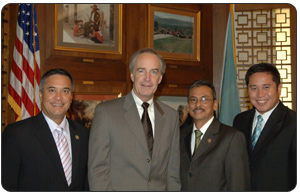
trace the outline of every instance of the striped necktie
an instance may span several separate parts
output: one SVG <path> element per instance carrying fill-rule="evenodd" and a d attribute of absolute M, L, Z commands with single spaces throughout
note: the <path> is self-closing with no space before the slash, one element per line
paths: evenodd
<path fill-rule="evenodd" d="M 262 123 L 263 119 L 261 115 L 258 115 L 257 118 L 257 123 L 251 138 L 252 144 L 252 150 L 253 150 L 255 146 L 262 131 Z"/>
<path fill-rule="evenodd" d="M 59 126 L 55 129 L 55 130 L 57 134 L 56 144 L 61 160 L 62 165 L 64 170 L 65 176 L 68 184 L 70 187 L 72 176 L 72 163 L 71 156 L 67 140 L 63 133 L 63 128 Z"/>

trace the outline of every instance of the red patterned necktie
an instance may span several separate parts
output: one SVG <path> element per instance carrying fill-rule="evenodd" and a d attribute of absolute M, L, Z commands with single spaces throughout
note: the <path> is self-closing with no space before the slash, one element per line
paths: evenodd
<path fill-rule="evenodd" d="M 72 174 L 72 163 L 71 156 L 67 140 L 63 133 L 63 128 L 59 126 L 58 126 L 56 130 L 55 130 L 57 133 L 57 138 L 56 143 L 57 147 L 61 160 L 62 165 L 64 170 L 66 179 L 69 186 L 70 186 L 71 182 Z"/>

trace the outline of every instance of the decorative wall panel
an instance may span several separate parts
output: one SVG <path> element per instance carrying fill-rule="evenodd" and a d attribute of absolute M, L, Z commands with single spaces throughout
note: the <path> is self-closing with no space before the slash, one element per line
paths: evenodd
<path fill-rule="evenodd" d="M 237 77 L 241 108 L 244 111 L 253 108 L 249 100 L 247 92 L 247 88 L 245 80 L 245 74 L 249 67 L 254 64 L 266 62 L 275 65 L 278 69 L 281 75 L 281 80 L 283 85 L 280 100 L 287 106 L 292 109 L 292 85 L 291 50 L 290 15 L 290 8 L 283 8 L 279 9 L 260 10 L 242 11 L 235 11 L 235 30 L 237 62 Z"/>

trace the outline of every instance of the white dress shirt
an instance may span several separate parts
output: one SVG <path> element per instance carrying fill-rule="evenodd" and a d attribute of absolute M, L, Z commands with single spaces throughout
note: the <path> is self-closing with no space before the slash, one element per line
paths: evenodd
<path fill-rule="evenodd" d="M 262 129 L 261 129 L 262 131 L 268 119 L 276 107 L 278 106 L 279 102 L 278 103 L 274 108 L 269 111 L 264 113 L 265 114 L 260 114 L 256 109 L 255 111 L 255 115 L 253 120 L 252 129 L 252 134 L 251 134 L 252 136 L 257 123 L 257 116 L 260 115 L 261 115 L 263 119 L 262 124 Z"/>
<path fill-rule="evenodd" d="M 191 137 L 191 152 L 192 156 L 194 154 L 195 144 L 195 130 L 198 130 L 194 122 L 193 127 L 193 131 Z M 206 132 L 208 128 L 212 122 L 214 118 L 214 116 L 202 126 L 200 130 L 203 134 L 202 134 L 201 139 L 201 141 Z"/>
<path fill-rule="evenodd" d="M 62 121 L 60 125 L 57 125 L 54 121 L 49 118 L 42 112 L 42 114 L 43 114 L 50 129 L 54 139 L 56 142 L 58 135 L 57 137 L 57 132 L 56 134 L 55 129 L 58 127 L 56 126 L 61 126 L 63 129 L 63 133 L 68 143 L 68 145 L 70 152 L 71 158 L 72 160 L 72 155 L 71 140 L 69 126 L 69 124 L 66 118 L 66 116 L 65 116 L 63 121 Z"/>
<path fill-rule="evenodd" d="M 148 114 L 151 122 L 153 133 L 153 137 L 154 139 L 155 128 L 154 130 L 155 126 L 155 123 L 154 118 L 155 120 L 154 109 L 153 98 L 147 102 L 149 105 L 148 110 Z M 134 100 L 136 104 L 137 109 L 140 117 L 141 120 L 142 118 L 142 117 L 144 110 L 142 106 L 143 102 L 140 98 L 137 97 L 133 91 L 132 89 L 132 93 L 131 91 Z"/>

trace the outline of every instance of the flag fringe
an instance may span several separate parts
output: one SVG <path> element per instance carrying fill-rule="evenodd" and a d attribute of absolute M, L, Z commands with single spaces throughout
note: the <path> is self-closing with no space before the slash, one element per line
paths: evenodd
<path fill-rule="evenodd" d="M 9 93 L 8 96 L 8 102 L 11 107 L 14 111 L 17 116 L 16 122 L 17 121 L 21 120 L 21 109 L 20 107 Z"/>

